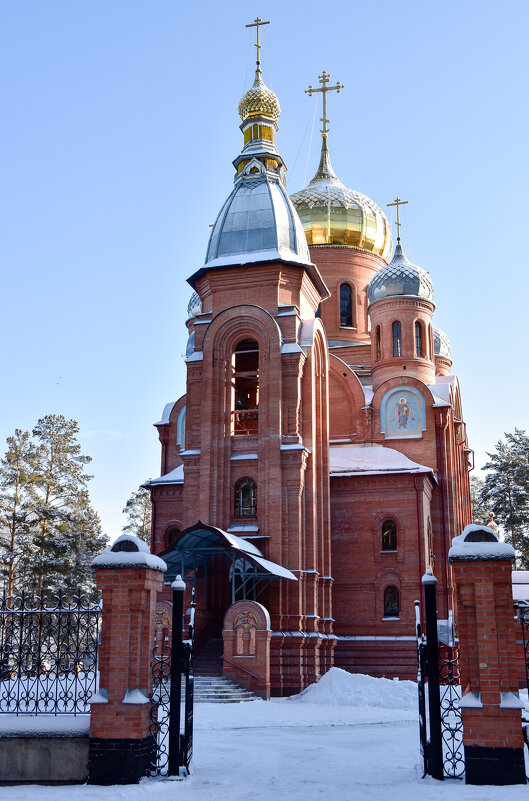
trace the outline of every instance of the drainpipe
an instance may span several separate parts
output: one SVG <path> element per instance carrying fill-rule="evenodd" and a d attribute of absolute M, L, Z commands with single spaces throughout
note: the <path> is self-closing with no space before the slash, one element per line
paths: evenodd
<path fill-rule="evenodd" d="M 447 558 L 446 543 L 447 532 L 446 513 L 445 478 L 445 454 L 443 434 L 443 413 L 440 411 L 439 418 L 438 438 L 439 464 L 439 479 L 441 499 L 442 521 L 442 549 L 443 571 L 445 587 L 446 612 L 448 617 L 448 612 L 450 607 L 449 596 Z"/>
<path fill-rule="evenodd" d="M 421 524 L 419 488 L 417 484 L 417 474 L 413 474 L 415 493 L 416 491 L 417 528 L 419 559 L 418 573 L 419 575 L 419 587 L 422 588 L 422 575 L 423 577 L 422 568 L 423 553 L 422 544 L 422 528 Z M 425 630 L 424 604 L 422 602 L 420 606 L 421 616 L 421 622 L 422 630 Z"/>

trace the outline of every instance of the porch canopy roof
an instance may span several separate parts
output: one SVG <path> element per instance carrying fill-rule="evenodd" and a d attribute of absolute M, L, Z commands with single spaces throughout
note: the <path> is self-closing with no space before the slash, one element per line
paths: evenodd
<path fill-rule="evenodd" d="M 292 572 L 278 564 L 264 558 L 260 550 L 253 544 L 242 538 L 218 528 L 199 522 L 183 531 L 178 541 L 158 554 L 167 563 L 166 581 L 173 580 L 178 573 L 182 575 L 213 558 L 224 555 L 228 556 L 234 562 L 240 559 L 245 560 L 262 578 L 277 579 L 298 580 Z"/>

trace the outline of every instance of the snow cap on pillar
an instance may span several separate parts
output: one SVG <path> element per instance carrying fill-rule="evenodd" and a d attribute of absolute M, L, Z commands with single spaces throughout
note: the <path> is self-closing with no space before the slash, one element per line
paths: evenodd
<path fill-rule="evenodd" d="M 512 546 L 499 540 L 498 536 L 494 530 L 486 526 L 480 525 L 467 525 L 460 536 L 453 538 L 451 547 L 448 554 L 448 559 L 451 564 L 455 561 L 515 560 L 515 552 Z"/>

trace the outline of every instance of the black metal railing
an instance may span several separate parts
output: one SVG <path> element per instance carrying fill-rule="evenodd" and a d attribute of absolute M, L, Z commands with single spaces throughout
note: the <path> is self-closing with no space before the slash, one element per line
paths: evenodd
<path fill-rule="evenodd" d="M 101 618 L 101 604 L 91 604 L 81 591 L 69 597 L 60 592 L 39 597 L 23 593 L 12 597 L 3 594 L 0 600 L 0 713 L 21 714 L 89 714 L 89 700 L 96 690 L 97 657 Z"/>
<path fill-rule="evenodd" d="M 526 684 L 529 692 L 529 602 L 525 601 L 517 601 L 514 605 L 514 611 L 521 625 L 523 650 L 525 668 Z"/>
<path fill-rule="evenodd" d="M 154 647 L 152 667 L 153 683 L 150 732 L 155 742 L 150 769 L 150 776 L 170 776 L 179 775 L 181 767 L 189 774 L 193 750 L 194 674 L 194 625 L 195 595 L 193 590 L 187 640 L 182 640 L 183 616 L 183 591 L 173 591 L 173 618 L 171 647 L 167 639 L 157 640 Z M 183 700 L 184 731 L 181 733 L 181 704 Z"/>
<path fill-rule="evenodd" d="M 445 778 L 462 778 L 465 772 L 465 765 L 463 741 L 463 729 L 462 714 L 459 703 L 461 696 L 459 661 L 459 648 L 439 643 L 439 669 L 441 713 L 441 729 L 443 745 L 443 769 Z"/>
<path fill-rule="evenodd" d="M 426 637 L 423 633 L 420 620 L 420 603 L 415 601 L 417 643 L 418 677 L 419 727 L 421 753 L 423 757 L 424 776 L 428 774 L 439 780 L 446 778 L 463 779 L 465 769 L 462 714 L 459 703 L 461 695 L 459 665 L 459 648 L 438 641 L 436 601 L 436 582 L 433 576 L 427 573 L 423 579 L 425 603 Z"/>

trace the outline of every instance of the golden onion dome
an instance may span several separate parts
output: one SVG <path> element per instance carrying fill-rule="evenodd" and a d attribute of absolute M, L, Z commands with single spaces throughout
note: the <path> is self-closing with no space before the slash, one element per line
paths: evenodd
<path fill-rule="evenodd" d="M 279 102 L 274 92 L 267 87 L 263 82 L 260 68 L 257 66 L 254 83 L 251 88 L 244 94 L 239 103 L 238 110 L 240 116 L 243 121 L 250 117 L 267 117 L 277 122 L 281 111 Z"/>
<path fill-rule="evenodd" d="M 366 195 L 346 187 L 335 174 L 330 161 L 326 135 L 324 135 L 319 167 L 313 179 L 306 188 L 290 196 L 302 222 L 309 245 L 330 245 L 353 246 L 380 256 L 388 263 L 392 248 L 390 224 L 382 209 Z"/>

